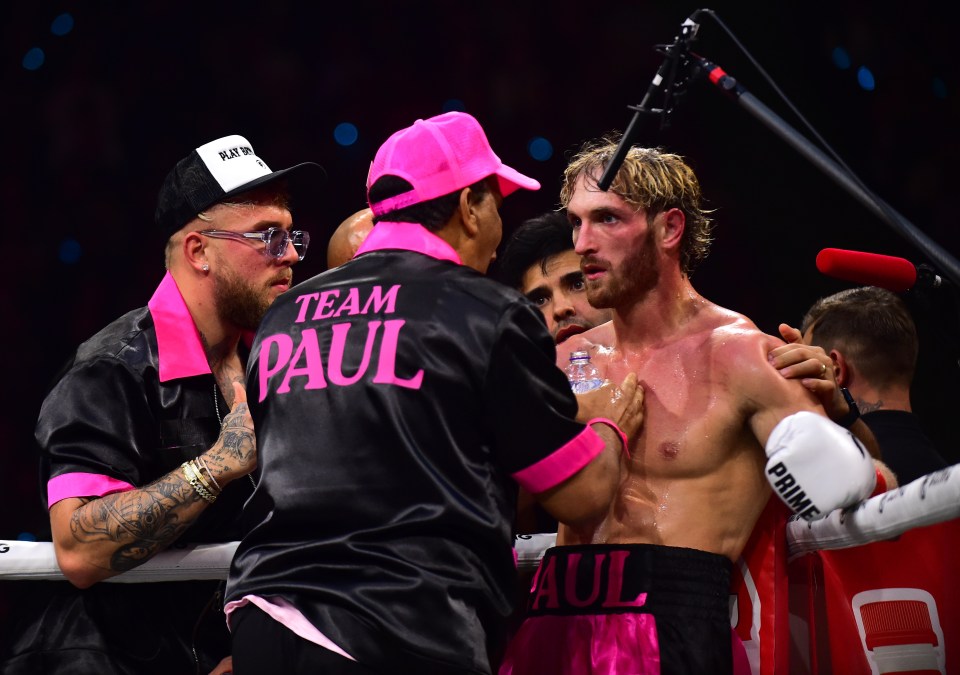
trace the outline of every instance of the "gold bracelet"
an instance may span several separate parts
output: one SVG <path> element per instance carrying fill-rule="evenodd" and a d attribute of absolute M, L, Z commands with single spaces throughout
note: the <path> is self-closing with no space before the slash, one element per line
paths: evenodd
<path fill-rule="evenodd" d="M 208 495 L 202 485 L 197 478 L 195 472 L 191 463 L 188 461 L 180 465 L 186 479 L 197 493 L 206 500 L 207 500 Z"/>
<path fill-rule="evenodd" d="M 210 490 L 208 485 L 200 474 L 195 463 L 196 462 L 186 462 L 191 473 L 187 475 L 188 480 L 201 497 L 206 501 L 212 504 L 216 501 L 217 495 Z"/>
<path fill-rule="evenodd" d="M 218 495 L 223 490 L 219 484 L 213 476 L 212 472 L 210 471 L 203 458 L 201 454 L 196 459 L 205 471 L 210 480 L 215 488 Z"/>
<path fill-rule="evenodd" d="M 210 484 L 204 477 L 200 470 L 198 462 L 194 459 L 189 462 L 190 466 L 196 477 L 210 496 L 212 496 L 214 500 L 219 496 L 219 491 L 215 491 Z"/>
<path fill-rule="evenodd" d="M 200 468 L 199 462 L 195 459 L 189 461 L 190 464 L 197 478 L 202 484 L 207 491 L 217 497 L 217 494 L 211 484 L 204 476 Z"/>
<path fill-rule="evenodd" d="M 182 464 L 181 468 L 186 479 L 201 498 L 211 504 L 215 502 L 217 497 L 206 489 L 198 477 L 198 475 L 191 462 L 187 461 Z"/>

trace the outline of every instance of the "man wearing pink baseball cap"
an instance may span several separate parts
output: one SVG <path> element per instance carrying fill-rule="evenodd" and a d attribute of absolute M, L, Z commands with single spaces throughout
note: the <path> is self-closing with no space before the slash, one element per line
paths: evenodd
<path fill-rule="evenodd" d="M 631 374 L 622 385 L 624 395 L 614 402 L 609 388 L 578 403 L 555 363 L 555 347 L 538 311 L 516 291 L 483 277 L 503 232 L 498 209 L 505 195 L 540 184 L 505 165 L 492 150 L 477 120 L 457 111 L 417 122 L 391 136 L 375 154 L 368 180 L 368 200 L 376 223 L 353 259 L 305 282 L 277 300 L 259 328 L 248 363 L 248 397 L 257 437 L 261 476 L 245 511 L 246 532 L 233 562 L 226 596 L 236 672 L 413 673 L 489 673 L 515 593 L 516 574 L 511 533 L 518 483 L 534 495 L 561 521 L 589 522 L 605 513 L 619 481 L 624 434 L 636 433 L 642 418 L 642 394 Z"/>

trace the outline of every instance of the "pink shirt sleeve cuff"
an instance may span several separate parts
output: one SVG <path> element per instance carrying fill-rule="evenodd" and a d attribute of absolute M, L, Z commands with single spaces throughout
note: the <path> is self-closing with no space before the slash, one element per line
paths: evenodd
<path fill-rule="evenodd" d="M 100 497 L 113 493 L 135 489 L 134 485 L 100 474 L 76 472 L 59 475 L 49 480 L 47 485 L 48 501 L 48 509 L 58 502 L 66 498 L 95 496 Z"/>
<path fill-rule="evenodd" d="M 605 448 L 605 441 L 588 425 L 582 432 L 551 454 L 532 465 L 513 474 L 513 478 L 526 490 L 535 494 L 556 486 L 576 473 L 594 459 Z"/>

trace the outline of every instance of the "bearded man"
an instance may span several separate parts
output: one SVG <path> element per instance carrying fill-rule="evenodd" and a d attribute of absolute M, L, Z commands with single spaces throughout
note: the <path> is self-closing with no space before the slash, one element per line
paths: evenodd
<path fill-rule="evenodd" d="M 635 372 L 645 392 L 644 428 L 631 439 L 629 454 L 622 457 L 624 478 L 606 516 L 598 522 L 560 524 L 557 547 L 546 552 L 535 579 L 527 614 L 499 673 L 518 675 L 546 672 L 568 675 L 635 673 L 730 673 L 747 658 L 730 630 L 728 601 L 730 564 L 738 559 L 773 491 L 796 513 L 810 519 L 866 498 L 882 482 L 870 455 L 850 431 L 829 420 L 817 390 L 787 378 L 771 365 L 770 351 L 786 347 L 781 340 L 761 332 L 747 317 L 712 303 L 695 290 L 689 277 L 711 244 L 711 219 L 702 205 L 699 181 L 681 157 L 654 149 L 631 147 L 608 192 L 597 183 L 613 156 L 617 142 L 606 140 L 587 145 L 568 165 L 561 191 L 591 306 L 613 309 L 613 320 L 568 339 L 558 350 L 558 364 L 571 352 L 585 349 L 608 379 Z M 814 358 L 803 360 L 809 376 L 823 376 L 827 367 Z M 824 397 L 834 392 L 832 381 L 824 381 Z"/>
<path fill-rule="evenodd" d="M 291 286 L 291 267 L 305 255 L 310 235 L 293 229 L 286 177 L 314 164 L 272 172 L 243 137 L 232 135 L 202 145 L 176 164 L 160 190 L 155 220 L 168 240 L 165 257 L 167 272 L 146 307 L 128 312 L 81 345 L 43 404 L 36 429 L 54 547 L 60 568 L 71 584 L 56 582 L 48 600 L 27 618 L 3 672 L 208 673 L 229 653 L 229 637 L 220 610 L 221 582 L 187 581 L 156 584 L 107 584 L 97 583 L 140 565 L 170 545 L 235 541 L 242 504 L 253 490 L 248 475 L 257 465 L 255 442 L 243 387 L 249 338 L 272 301 Z"/>

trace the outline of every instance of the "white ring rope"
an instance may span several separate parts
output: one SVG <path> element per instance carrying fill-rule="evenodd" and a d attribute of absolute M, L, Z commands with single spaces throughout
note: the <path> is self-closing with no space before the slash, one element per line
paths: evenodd
<path fill-rule="evenodd" d="M 914 528 L 930 525 L 960 517 L 960 463 L 922 477 L 906 485 L 876 496 L 848 509 L 835 510 L 822 519 L 811 521 L 793 519 L 787 525 L 788 558 L 793 558 L 812 551 L 848 548 L 892 538 Z"/>
<path fill-rule="evenodd" d="M 222 580 L 227 578 L 231 560 L 238 545 L 237 541 L 218 544 L 193 545 L 162 551 L 138 567 L 106 580 L 107 582 L 132 583 L 189 580 Z M 56 561 L 53 544 L 49 542 L 30 542 L 11 540 L 0 540 L 0 580 L 65 580 Z M 555 544 L 556 534 L 534 534 L 516 538 L 515 544 L 518 556 L 518 569 L 535 569 L 545 550 Z"/>
<path fill-rule="evenodd" d="M 848 548 L 898 536 L 908 530 L 960 517 L 960 464 L 930 474 L 901 487 L 869 499 L 850 509 L 836 510 L 819 520 L 809 521 L 794 519 L 787 524 L 788 555 L 791 559 L 812 551 Z M 238 541 L 219 544 L 204 544 L 164 550 L 137 568 L 106 580 L 110 582 L 131 583 L 185 580 L 225 580 Z M 0 580 L 64 580 L 56 561 L 52 543 L 0 540 Z M 544 533 L 517 537 L 515 543 L 519 569 L 535 568 L 546 549 L 555 544 L 556 534 Z"/>
<path fill-rule="evenodd" d="M 239 542 L 228 542 L 219 544 L 200 544 L 162 551 L 138 567 L 106 580 L 107 582 L 130 583 L 190 580 L 219 580 L 226 579 L 230 563 Z M 0 580 L 65 580 L 56 560 L 53 544 L 49 542 L 32 542 L 0 540 Z"/>

